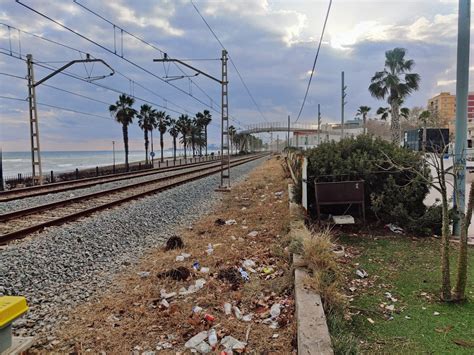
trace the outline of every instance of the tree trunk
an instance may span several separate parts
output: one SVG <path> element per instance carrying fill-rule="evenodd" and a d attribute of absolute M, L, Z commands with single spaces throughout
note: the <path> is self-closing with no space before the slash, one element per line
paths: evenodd
<path fill-rule="evenodd" d="M 401 134 L 400 129 L 399 110 L 399 106 L 398 103 L 392 103 L 391 106 L 391 131 L 392 143 L 398 146 L 400 145 L 400 138 Z"/>
<path fill-rule="evenodd" d="M 177 137 L 173 136 L 173 160 L 176 161 L 176 138 Z"/>
<path fill-rule="evenodd" d="M 206 124 L 204 132 L 205 134 L 205 154 L 207 157 L 208 153 L 208 148 L 207 133 L 207 126 Z"/>
<path fill-rule="evenodd" d="M 456 284 L 453 290 L 453 300 L 457 301 L 461 301 L 465 299 L 465 293 L 467 274 L 467 258 L 468 240 L 467 236 L 470 223 L 472 216 L 474 200 L 474 182 L 472 182 L 470 186 L 470 190 L 467 209 L 466 213 L 463 217 L 462 220 L 458 261 L 458 267 L 456 280 Z"/>
<path fill-rule="evenodd" d="M 163 134 L 161 130 L 160 133 L 160 144 L 161 156 L 161 160 L 162 164 L 164 160 L 163 153 L 164 144 L 163 141 Z"/>
<path fill-rule="evenodd" d="M 194 158 L 195 154 L 195 141 L 194 136 L 191 136 L 192 150 L 192 155 Z"/>
<path fill-rule="evenodd" d="M 124 124 L 122 126 L 124 144 L 125 154 L 125 161 L 126 171 L 129 171 L 128 152 L 129 154 L 128 147 L 128 125 Z"/>
<path fill-rule="evenodd" d="M 148 153 L 149 142 L 148 135 L 148 130 L 146 129 L 144 129 L 144 133 L 145 147 L 145 156 L 146 154 L 145 161 L 145 162 L 147 166 L 149 161 L 148 158 L 149 154 Z"/>
<path fill-rule="evenodd" d="M 184 154 L 184 159 L 186 160 L 187 147 L 186 140 L 186 135 L 183 134 L 182 138 L 183 137 Z"/>
<path fill-rule="evenodd" d="M 365 135 L 367 132 L 367 128 L 366 124 L 367 114 L 363 114 L 363 134 Z"/>

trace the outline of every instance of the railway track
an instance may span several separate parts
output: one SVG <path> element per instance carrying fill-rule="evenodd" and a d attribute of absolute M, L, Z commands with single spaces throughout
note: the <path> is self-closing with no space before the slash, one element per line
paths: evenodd
<path fill-rule="evenodd" d="M 70 198 L 33 207 L 0 214 L 0 245 L 15 239 L 19 239 L 47 227 L 64 223 L 93 213 L 102 210 L 116 206 L 125 202 L 163 191 L 185 183 L 206 177 L 219 172 L 221 167 L 219 162 L 219 166 L 205 166 L 189 171 L 179 172 L 170 176 L 160 177 L 144 182 L 134 183 L 81 196 Z M 238 159 L 231 162 L 231 168 L 264 157 L 265 153 L 260 155 Z"/>
<path fill-rule="evenodd" d="M 220 160 L 211 160 L 209 161 L 192 163 L 169 167 L 156 168 L 138 172 L 132 172 L 116 174 L 111 176 L 103 176 L 87 178 L 76 180 L 59 182 L 42 185 L 21 188 L 0 192 L 0 203 L 4 202 L 54 193 L 78 189 L 85 188 L 104 183 L 120 181 L 157 174 L 181 170 L 199 166 L 216 165 L 220 164 Z"/>

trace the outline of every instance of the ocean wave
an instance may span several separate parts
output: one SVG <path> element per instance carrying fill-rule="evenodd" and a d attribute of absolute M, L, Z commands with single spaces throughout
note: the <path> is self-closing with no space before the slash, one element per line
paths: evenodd
<path fill-rule="evenodd" d="M 59 164 L 56 166 L 61 167 L 70 167 L 74 164 Z"/>
<path fill-rule="evenodd" d="M 17 158 L 15 160 L 15 158 L 13 159 L 7 159 L 9 158 L 5 159 L 4 157 L 3 161 L 6 162 L 25 162 L 29 160 L 25 159 Z"/>

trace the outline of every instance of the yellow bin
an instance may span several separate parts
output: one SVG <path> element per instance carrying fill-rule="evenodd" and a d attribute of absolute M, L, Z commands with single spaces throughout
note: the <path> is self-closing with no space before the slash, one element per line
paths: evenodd
<path fill-rule="evenodd" d="M 0 299 L 0 354 L 6 350 L 11 347 L 12 341 L 12 331 L 11 326 L 13 321 L 25 313 L 28 309 L 25 297 L 15 296 L 2 296 Z"/>

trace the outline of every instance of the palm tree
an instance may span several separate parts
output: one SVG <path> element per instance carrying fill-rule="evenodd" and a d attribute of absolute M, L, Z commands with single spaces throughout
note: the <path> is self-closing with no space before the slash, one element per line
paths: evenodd
<path fill-rule="evenodd" d="M 392 115 L 391 126 L 392 142 L 396 144 L 400 143 L 401 137 L 399 115 L 399 108 L 403 99 L 419 88 L 420 76 L 416 73 L 409 73 L 412 69 L 415 63 L 414 61 L 405 59 L 406 50 L 402 48 L 396 48 L 385 53 L 385 67 L 383 71 L 378 72 L 372 77 L 369 91 L 372 96 L 378 99 L 383 99 L 387 98 L 387 102 L 391 107 Z"/>
<path fill-rule="evenodd" d="M 129 152 L 128 141 L 128 128 L 129 124 L 133 123 L 133 119 L 136 115 L 137 111 L 132 107 L 134 103 L 134 99 L 126 94 L 121 94 L 118 101 L 116 101 L 115 105 L 109 105 L 109 111 L 118 123 L 122 124 L 122 130 L 124 143 L 125 155 L 125 160 L 126 170 L 129 171 L 129 167 L 128 156 Z"/>
<path fill-rule="evenodd" d="M 156 118 L 157 127 L 159 131 L 160 135 L 160 142 L 161 158 L 161 162 L 163 162 L 164 161 L 163 152 L 164 147 L 163 136 L 166 132 L 170 119 L 171 119 L 169 115 L 167 115 L 165 111 L 158 111 L 155 116 Z"/>
<path fill-rule="evenodd" d="M 365 106 L 360 106 L 358 109 L 356 116 L 362 116 L 363 120 L 363 134 L 366 134 L 366 127 L 367 115 L 371 109 L 371 107 Z"/>
<path fill-rule="evenodd" d="M 180 115 L 176 124 L 176 127 L 180 133 L 181 133 L 182 137 L 181 139 L 184 146 L 184 158 L 186 159 L 187 142 L 187 138 L 189 135 L 190 131 L 191 121 L 188 115 L 187 114 L 184 114 Z"/>
<path fill-rule="evenodd" d="M 232 125 L 228 127 L 229 142 L 231 153 L 232 156 L 232 147 L 235 142 L 234 143 L 234 139 L 236 132 L 236 130 L 234 126 Z"/>
<path fill-rule="evenodd" d="M 192 147 L 193 157 L 196 155 L 196 146 L 200 137 L 202 130 L 199 120 L 197 118 L 193 118 L 191 122 L 190 131 L 190 142 Z"/>
<path fill-rule="evenodd" d="M 207 150 L 208 143 L 207 134 L 207 126 L 211 123 L 212 119 L 212 116 L 210 112 L 211 111 L 205 110 L 202 113 L 200 112 L 197 113 L 196 116 L 200 121 L 201 125 L 204 129 L 204 135 L 205 149 L 205 153 L 206 157 L 208 155 Z"/>
<path fill-rule="evenodd" d="M 145 149 L 145 161 L 148 166 L 148 155 L 149 157 L 148 151 L 149 145 L 148 132 L 152 132 L 154 125 L 156 111 L 149 105 L 143 104 L 140 109 L 140 113 L 137 115 L 138 119 L 138 124 L 140 128 L 144 131 Z"/>
<path fill-rule="evenodd" d="M 391 111 L 389 107 L 379 107 L 376 112 L 377 115 L 381 115 L 380 118 L 382 120 L 386 121 L 389 117 L 391 115 Z"/>
<path fill-rule="evenodd" d="M 170 127 L 168 131 L 171 136 L 172 136 L 173 140 L 173 160 L 176 161 L 176 140 L 179 134 L 179 130 L 178 129 L 176 120 L 172 119 L 171 119 L 169 124 L 169 128 Z"/>

